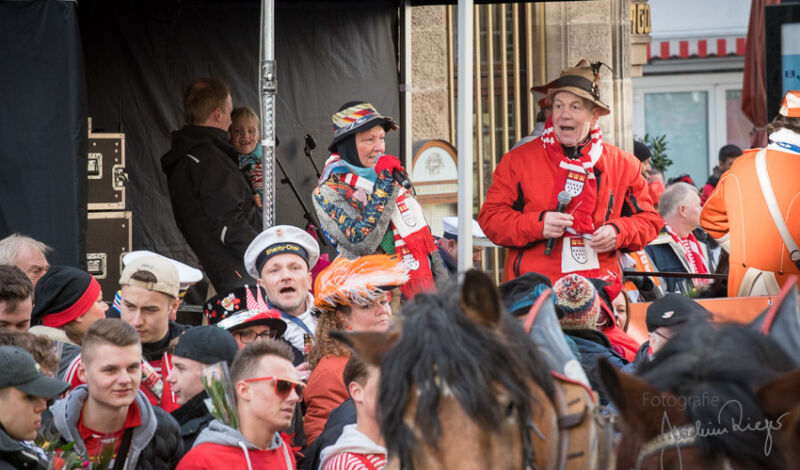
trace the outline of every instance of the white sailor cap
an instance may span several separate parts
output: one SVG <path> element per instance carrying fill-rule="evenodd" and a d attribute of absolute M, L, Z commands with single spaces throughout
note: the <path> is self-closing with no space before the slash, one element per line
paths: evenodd
<path fill-rule="evenodd" d="M 496 246 L 488 238 L 482 230 L 478 222 L 473 219 L 472 224 L 473 246 L 490 247 Z M 443 238 L 457 240 L 458 238 L 458 217 L 452 216 L 454 217 L 446 217 L 442 219 L 443 229 Z"/>
<path fill-rule="evenodd" d="M 202 279 L 203 275 L 202 271 L 178 261 L 148 250 L 137 250 L 125 254 L 122 259 L 123 265 L 127 266 L 137 259 L 147 256 L 154 256 L 162 258 L 170 263 L 174 266 L 178 273 L 179 287 L 180 291 L 184 291 Z"/>
<path fill-rule="evenodd" d="M 316 240 L 305 231 L 297 227 L 288 225 L 279 225 L 271 227 L 260 234 L 250 243 L 244 256 L 244 263 L 248 273 L 256 279 L 260 278 L 260 272 L 267 260 L 274 256 L 287 253 L 299 256 L 305 260 L 310 271 L 319 260 L 319 246 Z"/>

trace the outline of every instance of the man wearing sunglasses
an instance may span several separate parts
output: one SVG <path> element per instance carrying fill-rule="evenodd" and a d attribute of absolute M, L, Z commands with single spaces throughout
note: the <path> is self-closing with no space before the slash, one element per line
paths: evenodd
<path fill-rule="evenodd" d="M 304 387 L 291 361 L 292 354 L 288 344 L 272 340 L 251 342 L 237 354 L 231 369 L 231 384 L 234 391 L 239 422 L 238 430 L 214 420 L 198 437 L 193 448 L 179 463 L 178 470 L 197 469 L 239 468 L 281 470 L 292 470 L 296 468 L 295 458 L 291 449 L 292 443 L 283 439 L 281 432 L 290 425 L 297 404 L 301 399 Z"/>

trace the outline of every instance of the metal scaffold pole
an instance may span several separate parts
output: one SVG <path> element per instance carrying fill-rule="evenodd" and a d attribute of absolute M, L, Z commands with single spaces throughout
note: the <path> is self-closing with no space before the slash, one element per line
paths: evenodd
<path fill-rule="evenodd" d="M 474 2 L 470 0 L 459 0 L 457 17 L 458 25 L 458 86 L 457 121 L 458 179 L 459 183 L 458 196 L 458 269 L 460 273 L 472 266 L 472 233 L 473 189 L 473 80 L 472 70 L 473 60 L 473 38 Z"/>
<path fill-rule="evenodd" d="M 274 23 L 275 19 L 274 0 L 262 0 L 260 36 L 261 40 L 260 61 L 260 90 L 261 122 L 263 182 L 264 187 L 262 204 L 263 228 L 267 229 L 275 224 L 275 162 L 276 142 L 275 119 L 275 99 L 277 91 L 277 84 L 276 67 L 274 51 Z"/>

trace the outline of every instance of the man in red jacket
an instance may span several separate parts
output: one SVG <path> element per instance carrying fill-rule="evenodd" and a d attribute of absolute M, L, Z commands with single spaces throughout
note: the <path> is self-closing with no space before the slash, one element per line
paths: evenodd
<path fill-rule="evenodd" d="M 583 59 L 576 67 L 565 69 L 554 86 L 547 91 L 553 102 L 553 112 L 541 137 L 516 148 L 505 155 L 494 172 L 493 181 L 479 215 L 479 223 L 491 241 L 508 249 L 505 262 L 504 281 L 531 271 L 540 272 L 555 281 L 565 273 L 574 272 L 586 277 L 607 278 L 621 275 L 615 252 L 620 249 L 635 251 L 641 249 L 656 236 L 663 221 L 653 207 L 645 180 L 641 174 L 641 163 L 632 155 L 604 142 L 597 121 L 600 116 L 610 114 L 610 109 L 600 100 L 598 90 L 599 63 L 591 65 Z M 572 197 L 564 212 L 557 212 L 558 195 L 564 191 Z M 554 239 L 552 253 L 545 255 L 546 239 Z"/>

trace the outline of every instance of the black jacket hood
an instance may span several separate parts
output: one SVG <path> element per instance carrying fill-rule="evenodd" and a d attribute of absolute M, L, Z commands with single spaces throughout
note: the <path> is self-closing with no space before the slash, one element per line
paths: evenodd
<path fill-rule="evenodd" d="M 171 148 L 161 159 L 162 170 L 169 176 L 177 162 L 187 154 L 197 147 L 203 145 L 212 144 L 230 156 L 234 162 L 236 159 L 237 153 L 233 147 L 229 142 L 229 133 L 217 128 L 206 126 L 187 125 L 182 128 L 172 132 L 172 144 Z"/>

